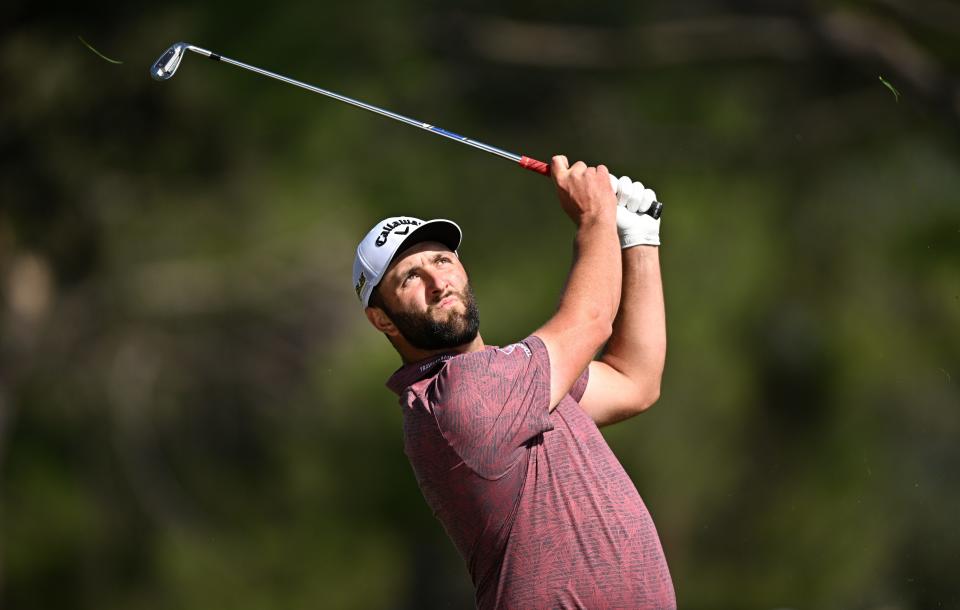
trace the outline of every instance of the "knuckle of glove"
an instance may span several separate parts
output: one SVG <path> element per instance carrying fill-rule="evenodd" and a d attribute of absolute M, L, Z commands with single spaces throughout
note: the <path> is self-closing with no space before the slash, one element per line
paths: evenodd
<path fill-rule="evenodd" d="M 625 206 L 631 189 L 632 182 L 629 177 L 625 176 L 619 178 L 616 182 L 615 192 L 617 193 L 618 199 L 618 204 Z"/>
<path fill-rule="evenodd" d="M 651 189 L 643 189 L 643 193 L 641 198 L 642 202 L 642 208 L 645 212 L 657 199 L 656 193 Z"/>
<path fill-rule="evenodd" d="M 617 196 L 618 205 L 622 206 L 632 212 L 637 212 L 639 208 L 639 201 L 637 195 L 643 192 L 641 183 L 635 183 L 627 176 L 623 176 L 616 181 L 615 192 Z M 637 190 L 638 184 L 642 190 Z"/>
<path fill-rule="evenodd" d="M 656 199 L 656 193 L 651 189 L 645 189 L 641 182 L 633 183 L 628 203 L 626 205 L 631 211 L 639 214 L 647 211 Z"/>

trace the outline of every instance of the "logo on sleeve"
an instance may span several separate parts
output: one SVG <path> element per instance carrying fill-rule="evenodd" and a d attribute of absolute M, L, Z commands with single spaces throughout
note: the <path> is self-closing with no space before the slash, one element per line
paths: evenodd
<path fill-rule="evenodd" d="M 524 343 L 515 343 L 502 348 L 498 348 L 498 350 L 506 355 L 511 355 L 516 348 L 520 348 L 525 354 L 529 359 L 532 355 L 530 350 Z"/>

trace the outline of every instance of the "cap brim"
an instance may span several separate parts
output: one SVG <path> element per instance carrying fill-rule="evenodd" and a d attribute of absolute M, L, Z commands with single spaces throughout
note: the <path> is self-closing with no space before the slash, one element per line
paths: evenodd
<path fill-rule="evenodd" d="M 398 247 L 387 266 L 389 268 L 402 253 L 416 244 L 428 241 L 436 241 L 456 252 L 462 240 L 462 233 L 458 225 L 451 221 L 443 219 L 435 219 L 423 223 L 409 234 Z"/>

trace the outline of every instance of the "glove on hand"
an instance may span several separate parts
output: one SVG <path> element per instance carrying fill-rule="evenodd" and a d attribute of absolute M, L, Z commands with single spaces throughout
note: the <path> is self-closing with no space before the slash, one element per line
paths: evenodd
<path fill-rule="evenodd" d="M 618 199 L 617 216 L 617 223 L 618 233 L 622 249 L 638 245 L 660 246 L 659 232 L 660 221 L 644 213 L 656 199 L 656 193 L 650 189 L 646 189 L 641 182 L 632 182 L 630 178 L 625 176 L 616 179 L 611 174 L 611 186 Z"/>

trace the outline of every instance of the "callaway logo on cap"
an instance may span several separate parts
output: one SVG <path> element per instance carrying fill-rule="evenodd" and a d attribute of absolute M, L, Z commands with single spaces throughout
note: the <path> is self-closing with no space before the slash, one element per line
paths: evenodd
<path fill-rule="evenodd" d="M 459 246 L 462 238 L 462 233 L 458 225 L 450 220 L 440 219 L 425 221 L 412 217 L 400 216 L 387 218 L 376 224 L 366 235 L 357 247 L 353 270 L 353 285 L 362 305 L 368 306 L 370 296 L 397 254 L 418 243 L 426 241 L 436 241 L 445 245 L 455 252 Z"/>

